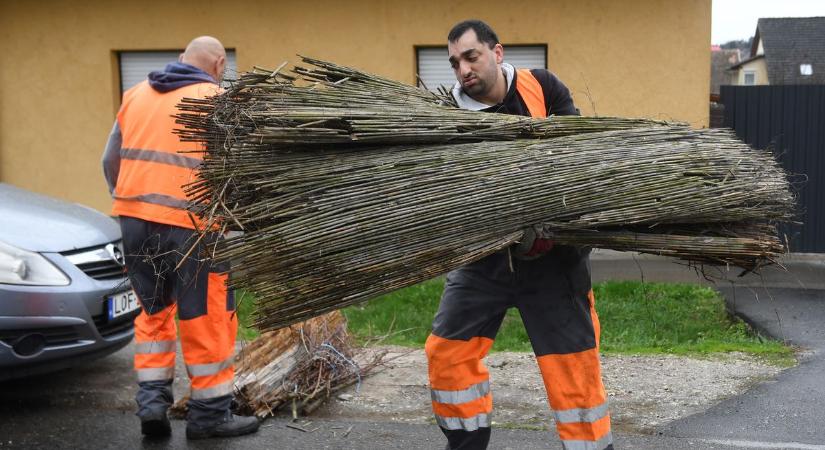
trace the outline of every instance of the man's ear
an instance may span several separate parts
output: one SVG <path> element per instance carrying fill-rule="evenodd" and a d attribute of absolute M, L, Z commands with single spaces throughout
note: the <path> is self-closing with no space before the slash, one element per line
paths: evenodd
<path fill-rule="evenodd" d="M 225 63 L 226 61 L 224 56 L 219 56 L 215 62 L 215 65 L 214 70 L 216 75 L 216 79 L 220 80 L 222 78 L 225 67 Z"/>
<path fill-rule="evenodd" d="M 497 44 L 493 47 L 493 51 L 495 55 L 496 61 L 497 64 L 501 64 L 503 61 L 504 50 L 502 45 L 501 44 Z"/>

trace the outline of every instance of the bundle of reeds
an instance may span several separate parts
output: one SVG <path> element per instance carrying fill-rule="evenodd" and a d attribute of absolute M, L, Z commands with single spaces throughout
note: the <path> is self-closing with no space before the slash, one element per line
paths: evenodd
<path fill-rule="evenodd" d="M 238 269 L 233 284 L 256 292 L 259 300 L 258 327 L 273 329 L 428 279 L 518 242 L 525 227 L 536 226 L 560 243 L 664 254 L 700 263 L 736 264 L 752 270 L 784 251 L 773 224 L 790 219 L 794 203 L 786 177 L 769 153 L 752 150 L 727 130 L 694 130 L 684 125 L 632 119 L 555 117 L 543 120 L 458 110 L 437 96 L 350 69 L 309 60 L 317 69 L 297 69 L 295 79 L 272 72 L 249 74 L 225 94 L 206 101 L 187 102 L 180 121 L 187 127 L 182 136 L 206 142 L 207 150 L 200 181 L 190 186 L 196 211 L 208 221 L 244 233 L 217 249 L 214 258 L 233 261 Z"/>
<path fill-rule="evenodd" d="M 666 123 L 646 119 L 566 117 L 557 117 L 552 120 L 536 120 L 528 117 L 500 114 L 485 114 L 459 109 L 449 104 L 451 97 L 445 97 L 353 69 L 318 60 L 303 58 L 312 68 L 296 67 L 295 77 L 281 72 L 260 69 L 244 74 L 221 96 L 204 100 L 187 99 L 182 105 L 178 120 L 185 128 L 179 131 L 182 141 L 210 141 L 209 155 L 216 156 L 220 151 L 282 148 L 315 150 L 320 145 L 341 144 L 350 146 L 396 145 L 471 142 L 528 138 L 548 138 L 576 134 L 642 127 Z"/>

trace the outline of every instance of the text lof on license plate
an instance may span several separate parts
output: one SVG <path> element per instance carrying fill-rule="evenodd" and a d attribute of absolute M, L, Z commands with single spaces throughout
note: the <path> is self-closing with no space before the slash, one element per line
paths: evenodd
<path fill-rule="evenodd" d="M 108 317 L 110 320 L 129 313 L 139 309 L 140 307 L 137 296 L 133 290 L 129 290 L 124 292 L 116 293 L 107 299 L 108 309 Z"/>

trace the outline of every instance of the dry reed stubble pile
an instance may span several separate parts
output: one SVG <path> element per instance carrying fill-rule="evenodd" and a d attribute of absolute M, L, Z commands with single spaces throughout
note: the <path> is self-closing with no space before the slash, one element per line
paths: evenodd
<path fill-rule="evenodd" d="M 203 141 L 207 148 L 200 181 L 189 187 L 199 214 L 224 227 L 245 232 L 216 250 L 215 258 L 236 263 L 234 285 L 257 293 L 259 307 L 256 325 L 264 330 L 273 329 L 437 276 L 518 242 L 524 228 L 533 226 L 552 233 L 558 244 L 584 245 L 663 254 L 698 263 L 733 264 L 754 270 L 784 251 L 774 225 L 792 218 L 794 200 L 785 174 L 768 153 L 752 150 L 727 130 L 694 130 L 683 125 L 633 119 L 554 117 L 544 120 L 458 110 L 432 94 L 350 69 L 312 60 L 315 69 L 295 69 L 296 78 L 270 72 L 247 74 L 223 96 L 184 104 L 182 138 Z"/>
<path fill-rule="evenodd" d="M 386 352 L 365 352 L 355 346 L 347 332 L 344 316 L 336 311 L 292 326 L 265 333 L 243 347 L 236 357 L 235 396 L 240 413 L 265 417 L 284 407 L 291 407 L 294 416 L 310 414 L 334 393 L 361 380 L 382 363 Z M 175 404 L 172 412 L 175 417 L 184 418 L 188 397 L 184 397 Z"/>
<path fill-rule="evenodd" d="M 239 355 L 235 385 L 239 393 L 236 397 L 249 413 L 262 417 L 269 415 L 282 406 L 291 406 L 294 415 L 311 413 L 335 392 L 356 383 L 382 362 L 384 352 L 375 353 L 370 356 L 361 353 L 351 340 L 347 332 L 345 319 L 341 313 L 337 311 L 309 320 L 301 324 L 266 333 L 245 347 Z"/>

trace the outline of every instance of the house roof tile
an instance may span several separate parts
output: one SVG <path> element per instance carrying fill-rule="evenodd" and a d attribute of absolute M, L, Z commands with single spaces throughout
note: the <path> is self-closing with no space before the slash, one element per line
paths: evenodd
<path fill-rule="evenodd" d="M 805 18 L 762 18 L 758 19 L 757 34 L 752 52 L 752 57 L 757 45 L 757 40 L 761 39 L 766 60 L 769 80 L 771 84 L 825 84 L 825 17 L 809 17 Z M 812 75 L 802 75 L 799 66 L 803 64 L 810 64 L 812 71 Z"/>

